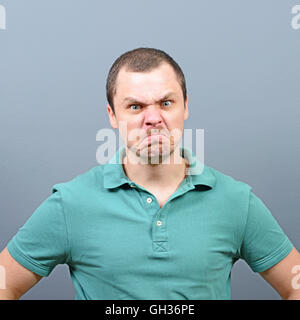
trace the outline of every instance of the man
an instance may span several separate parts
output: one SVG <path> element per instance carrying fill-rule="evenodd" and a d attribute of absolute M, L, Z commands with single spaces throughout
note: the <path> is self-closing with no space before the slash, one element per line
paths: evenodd
<path fill-rule="evenodd" d="M 187 148 L 181 148 L 179 143 L 185 122 L 189 115 L 184 75 L 176 62 L 163 51 L 150 48 L 139 48 L 125 53 L 114 62 L 107 79 L 107 110 L 112 128 L 118 128 L 125 142 L 110 162 L 97 166 L 68 182 L 55 185 L 51 196 L 45 200 L 7 245 L 0 255 L 0 264 L 6 269 L 6 290 L 0 290 L 1 299 L 18 299 L 44 276 L 48 276 L 57 264 L 68 263 L 77 299 L 230 299 L 230 275 L 233 264 L 240 258 L 245 260 L 253 271 L 257 272 L 274 287 L 283 299 L 300 299 L 300 290 L 293 286 L 293 267 L 300 264 L 300 255 L 260 199 L 252 192 L 251 187 L 201 163 L 193 160 L 193 153 Z M 121 123 L 126 125 L 126 133 L 121 128 Z"/>

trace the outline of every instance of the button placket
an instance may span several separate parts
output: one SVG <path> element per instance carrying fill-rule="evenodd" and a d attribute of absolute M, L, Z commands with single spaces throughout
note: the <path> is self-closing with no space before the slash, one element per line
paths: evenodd
<path fill-rule="evenodd" d="M 188 176 L 177 190 L 168 200 L 163 207 L 158 210 L 157 214 L 154 218 L 152 226 L 152 240 L 153 256 L 162 257 L 166 257 L 169 255 L 169 251 L 167 223 L 167 216 L 170 212 L 171 201 L 176 198 L 195 188 L 191 180 L 191 177 Z"/>
<path fill-rule="evenodd" d="M 154 217 L 152 225 L 152 241 L 153 255 L 159 257 L 164 257 L 168 256 L 168 250 L 169 252 L 168 245 L 167 224 L 166 220 L 167 216 L 167 206 L 165 205 L 164 207 L 159 210 L 157 215 Z"/>
<path fill-rule="evenodd" d="M 191 178 L 188 176 L 183 182 L 177 190 L 167 201 L 161 209 L 159 204 L 154 195 L 144 188 L 139 185 L 139 194 L 146 212 L 152 216 L 152 224 L 151 228 L 152 240 L 152 255 L 155 257 L 168 257 L 169 253 L 169 249 L 167 227 L 167 216 L 172 200 L 182 195 L 191 189 L 195 188 L 191 181 Z"/>

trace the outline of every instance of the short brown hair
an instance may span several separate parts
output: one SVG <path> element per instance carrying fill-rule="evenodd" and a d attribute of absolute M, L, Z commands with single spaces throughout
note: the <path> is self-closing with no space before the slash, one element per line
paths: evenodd
<path fill-rule="evenodd" d="M 160 66 L 161 63 L 165 62 L 172 66 L 176 74 L 182 89 L 184 101 L 186 101 L 187 92 L 186 88 L 186 84 L 184 75 L 180 67 L 173 58 L 163 51 L 158 49 L 152 48 L 141 47 L 126 52 L 116 59 L 109 71 L 106 84 L 106 92 L 107 100 L 113 111 L 115 113 L 113 102 L 113 98 L 116 92 L 116 82 L 117 76 L 119 72 L 122 67 L 126 67 L 126 71 L 139 72 L 145 72 L 150 71 Z"/>

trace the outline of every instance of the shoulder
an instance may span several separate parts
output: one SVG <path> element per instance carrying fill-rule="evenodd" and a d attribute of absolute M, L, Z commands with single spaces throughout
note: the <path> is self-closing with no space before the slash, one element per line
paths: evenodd
<path fill-rule="evenodd" d="M 251 191 L 252 187 L 247 183 L 237 178 L 224 173 L 216 169 L 206 165 L 206 169 L 212 174 L 213 174 L 216 180 L 215 186 L 217 191 L 221 191 L 227 193 L 237 193 L 244 192 L 248 193 Z"/>
<path fill-rule="evenodd" d="M 237 244 L 240 244 L 242 240 L 249 213 L 249 207 L 252 191 L 252 187 L 247 183 L 236 177 L 227 174 L 211 167 L 206 168 L 215 176 L 216 180 L 215 185 L 210 196 L 211 200 L 211 205 L 215 210 L 218 220 L 222 226 L 226 226 L 227 230 L 230 230 Z"/>
<path fill-rule="evenodd" d="M 215 177 L 215 184 L 211 194 L 212 201 L 220 208 L 226 212 L 230 216 L 239 217 L 239 219 L 245 220 L 248 214 L 249 204 L 250 198 L 252 191 L 252 187 L 247 183 L 236 177 L 231 176 L 212 167 L 206 166 L 208 171 Z"/>
<path fill-rule="evenodd" d="M 91 190 L 97 187 L 98 189 L 102 184 L 102 177 L 103 165 L 98 165 L 91 168 L 85 172 L 79 174 L 70 180 L 68 181 L 57 183 L 52 187 L 52 193 L 59 191 L 62 193 L 70 193 L 74 194 L 81 193 L 88 190 Z"/>

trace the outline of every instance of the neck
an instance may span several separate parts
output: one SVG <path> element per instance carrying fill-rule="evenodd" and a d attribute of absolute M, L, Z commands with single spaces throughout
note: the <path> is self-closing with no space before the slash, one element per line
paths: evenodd
<path fill-rule="evenodd" d="M 184 158 L 180 155 L 180 150 L 178 146 L 178 149 L 171 153 L 170 156 L 161 163 L 156 164 L 135 162 L 130 160 L 130 152 L 126 147 L 125 163 L 123 164 L 123 168 L 126 174 L 130 180 L 135 182 L 140 185 L 149 187 L 153 187 L 157 186 L 162 187 L 169 187 L 172 185 L 180 183 L 185 178 L 186 174 L 186 162 Z"/>

